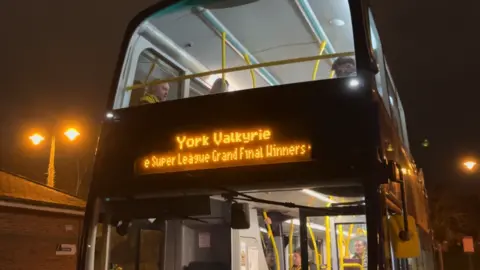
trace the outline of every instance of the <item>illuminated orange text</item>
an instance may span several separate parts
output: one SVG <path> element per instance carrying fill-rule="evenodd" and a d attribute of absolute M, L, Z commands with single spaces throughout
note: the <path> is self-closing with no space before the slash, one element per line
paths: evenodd
<path fill-rule="evenodd" d="M 219 147 L 223 145 L 236 144 L 245 144 L 257 141 L 266 141 L 271 139 L 271 131 L 267 129 L 258 129 L 258 130 L 243 132 L 233 131 L 235 132 L 221 132 L 223 131 L 213 132 L 212 134 L 196 136 L 186 136 L 188 135 L 176 136 L 177 148 L 180 150 L 197 148 L 210 146 L 212 144 L 215 146 Z"/>
<path fill-rule="evenodd" d="M 170 171 L 209 168 L 232 166 L 242 166 L 246 165 L 291 162 L 305 160 L 310 157 L 311 147 L 308 143 L 275 143 L 272 138 L 273 132 L 268 129 L 257 129 L 255 130 L 242 132 L 238 131 L 227 132 L 221 131 L 216 131 L 209 134 L 201 134 L 196 136 L 186 135 L 179 135 L 175 137 L 176 150 L 168 153 L 151 155 L 141 160 L 141 170 L 146 171 Z"/>

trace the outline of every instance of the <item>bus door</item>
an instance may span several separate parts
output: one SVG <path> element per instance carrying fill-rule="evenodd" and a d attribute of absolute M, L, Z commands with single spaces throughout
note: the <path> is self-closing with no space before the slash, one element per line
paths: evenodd
<path fill-rule="evenodd" d="M 308 264 L 310 270 L 318 270 L 322 269 L 337 270 L 368 270 L 367 237 L 366 215 L 360 213 L 357 215 L 347 215 L 329 216 L 309 210 L 308 213 L 300 209 L 300 241 L 309 242 L 301 252 L 302 266 Z"/>
<path fill-rule="evenodd" d="M 131 221 L 123 220 L 117 221 L 112 226 L 112 222 L 99 224 L 97 230 L 97 243 L 96 252 L 101 253 L 108 253 L 101 256 L 96 256 L 95 265 L 95 269 L 104 269 L 101 264 L 106 265 L 107 269 L 112 270 L 155 270 L 162 269 L 164 242 L 165 236 L 164 225 L 158 222 L 154 219 L 136 220 Z"/>

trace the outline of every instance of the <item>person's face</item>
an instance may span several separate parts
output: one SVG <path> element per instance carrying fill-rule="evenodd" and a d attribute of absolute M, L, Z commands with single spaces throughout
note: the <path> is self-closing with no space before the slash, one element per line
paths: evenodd
<path fill-rule="evenodd" d="M 350 63 L 345 63 L 343 64 L 338 66 L 336 72 L 338 76 L 347 76 L 351 74 L 356 72 L 356 69 L 354 64 Z"/>
<path fill-rule="evenodd" d="M 293 255 L 293 264 L 297 266 L 300 266 L 301 264 L 301 255 L 299 253 L 295 252 Z"/>
<path fill-rule="evenodd" d="M 164 101 L 167 100 L 169 89 L 170 88 L 168 83 L 162 83 L 164 84 L 153 85 L 151 89 L 152 89 L 152 94 L 153 94 L 158 97 L 160 101 Z"/>
<path fill-rule="evenodd" d="M 275 260 L 274 256 L 272 252 L 268 252 L 266 256 L 267 265 L 270 266 L 274 266 L 275 264 Z"/>
<path fill-rule="evenodd" d="M 361 241 L 356 241 L 354 246 L 355 248 L 355 253 L 358 254 L 363 254 L 365 250 L 365 246 L 363 242 Z"/>

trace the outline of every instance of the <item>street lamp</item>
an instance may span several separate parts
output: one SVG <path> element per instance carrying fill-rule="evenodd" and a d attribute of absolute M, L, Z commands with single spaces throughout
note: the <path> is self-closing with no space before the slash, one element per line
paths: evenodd
<path fill-rule="evenodd" d="M 55 163 L 54 165 L 55 159 L 55 136 L 53 135 L 51 139 L 51 145 L 49 157 L 48 172 L 47 182 L 47 186 L 51 187 L 55 187 Z M 64 134 L 70 141 L 74 141 L 81 134 L 74 128 L 68 128 L 64 133 Z M 45 140 L 45 137 L 37 133 L 36 133 L 29 137 L 29 138 L 34 145 L 38 145 L 43 141 Z"/>
<path fill-rule="evenodd" d="M 70 129 L 66 129 L 68 130 L 64 132 L 64 135 L 71 141 L 75 140 L 80 134 L 75 128 L 68 128 Z"/>
<path fill-rule="evenodd" d="M 39 134 L 37 133 L 36 133 L 29 137 L 30 141 L 31 140 L 34 145 L 37 145 L 41 143 L 45 138 Z"/>
<path fill-rule="evenodd" d="M 463 164 L 466 169 L 470 171 L 471 171 L 475 168 L 477 164 L 476 162 L 472 160 L 467 160 L 469 161 L 465 161 Z"/>

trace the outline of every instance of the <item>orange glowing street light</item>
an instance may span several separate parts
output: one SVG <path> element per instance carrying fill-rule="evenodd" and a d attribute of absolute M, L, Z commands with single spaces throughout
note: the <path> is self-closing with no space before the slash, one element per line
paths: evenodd
<path fill-rule="evenodd" d="M 75 140 L 80 134 L 75 128 L 69 128 L 68 130 L 64 132 L 64 135 L 71 141 Z"/>
<path fill-rule="evenodd" d="M 37 133 L 36 133 L 29 137 L 30 141 L 31 140 L 34 145 L 37 145 L 41 143 L 45 138 L 39 134 Z"/>
<path fill-rule="evenodd" d="M 50 150 L 48 170 L 47 185 L 51 187 L 55 186 L 55 151 L 55 136 L 54 134 L 51 138 L 51 146 Z M 63 134 L 71 141 L 73 141 L 78 138 L 80 134 L 77 129 L 73 128 L 68 128 Z M 36 133 L 29 137 L 29 138 L 34 145 L 37 145 L 46 139 L 44 137 L 37 133 Z"/>
<path fill-rule="evenodd" d="M 476 167 L 477 163 L 475 161 L 471 160 L 467 161 L 466 160 L 463 164 L 464 166 L 467 170 L 471 171 Z"/>

